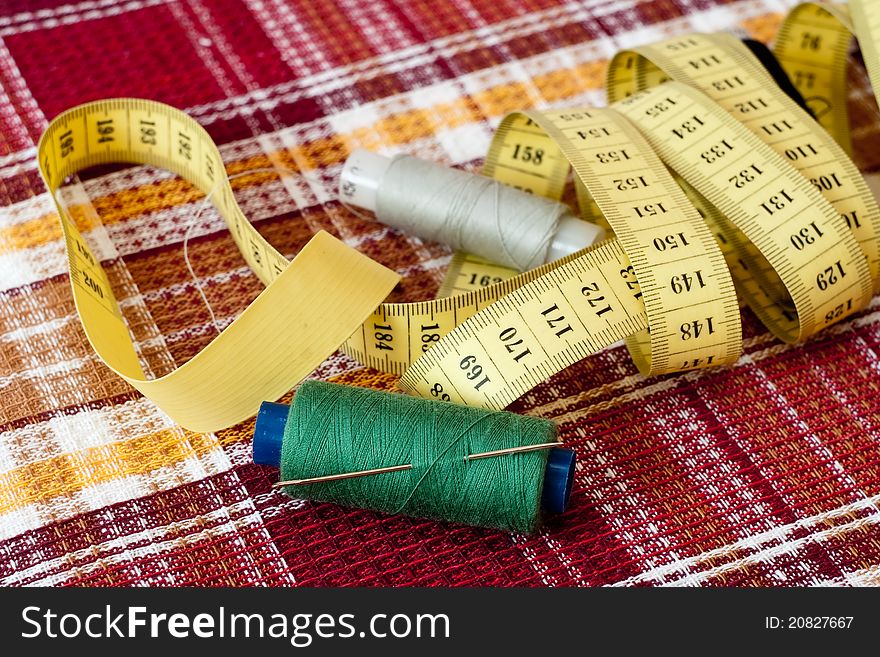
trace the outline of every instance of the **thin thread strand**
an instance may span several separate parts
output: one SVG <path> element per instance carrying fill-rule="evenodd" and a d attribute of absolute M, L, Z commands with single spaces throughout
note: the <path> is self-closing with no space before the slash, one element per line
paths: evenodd
<path fill-rule="evenodd" d="M 188 244 L 193 229 L 204 211 L 211 203 L 212 196 L 218 187 L 216 186 L 205 195 L 196 211 L 189 220 L 183 242 L 183 258 L 191 278 L 208 311 L 215 329 L 219 334 L 223 330 L 208 299 L 199 279 L 195 272 L 191 261 L 189 257 Z M 230 182 L 235 179 L 256 173 L 279 173 L 279 179 L 285 173 L 294 173 L 293 171 L 282 166 L 264 167 L 251 169 L 227 176 Z"/>

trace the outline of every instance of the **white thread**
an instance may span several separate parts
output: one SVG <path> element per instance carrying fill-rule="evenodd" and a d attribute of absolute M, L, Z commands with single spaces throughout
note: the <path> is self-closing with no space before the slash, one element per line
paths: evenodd
<path fill-rule="evenodd" d="M 195 273 L 188 255 L 188 241 L 191 234 L 192 230 L 201 214 L 210 201 L 211 196 L 216 188 L 215 186 L 204 198 L 197 211 L 190 219 L 183 241 L 183 250 L 184 260 L 191 277 L 191 279 L 205 304 L 211 317 L 211 321 L 218 333 L 222 332 L 214 312 L 200 283 Z"/>
<path fill-rule="evenodd" d="M 212 198 L 220 183 L 215 186 L 202 200 L 198 208 L 189 220 L 183 242 L 183 256 L 192 281 L 209 312 L 213 326 L 220 334 L 223 329 L 220 325 L 194 270 L 188 254 L 188 241 L 196 222 L 204 210 L 210 203 Z M 273 167 L 261 167 L 240 172 L 227 177 L 228 182 L 237 178 L 256 173 L 278 173 L 280 178 L 284 173 L 291 174 L 296 173 L 280 164 Z M 69 207 L 63 194 L 65 187 L 59 187 L 53 194 L 63 208 Z"/>
<path fill-rule="evenodd" d="M 367 221 L 373 221 L 374 218 L 356 207 L 348 203 L 340 194 L 338 198 L 339 203 L 350 212 L 358 217 Z"/>
<path fill-rule="evenodd" d="M 423 238 L 447 244 L 454 249 L 468 251 L 504 265 L 525 271 L 543 264 L 562 217 L 571 212 L 567 206 L 545 198 L 528 194 L 488 178 L 437 165 L 409 156 L 397 156 L 384 174 L 376 198 L 376 216 L 380 221 Z"/>
<path fill-rule="evenodd" d="M 183 253 L 185 263 L 197 290 L 209 312 L 213 326 L 220 334 L 223 329 L 220 325 L 194 270 L 188 254 L 188 242 L 193 228 L 204 210 L 208 206 L 215 191 L 219 187 L 219 182 L 203 199 L 198 209 L 190 219 L 183 241 Z M 240 172 L 226 177 L 229 182 L 237 178 L 256 173 L 279 173 L 279 179 L 283 173 L 293 174 L 295 172 L 280 165 L 273 167 L 261 167 Z"/>

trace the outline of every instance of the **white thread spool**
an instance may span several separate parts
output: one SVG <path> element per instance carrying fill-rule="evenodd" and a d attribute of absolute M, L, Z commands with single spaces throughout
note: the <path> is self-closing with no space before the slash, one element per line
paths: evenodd
<path fill-rule="evenodd" d="M 524 271 L 573 253 L 604 239 L 604 230 L 573 215 L 566 205 L 521 191 L 488 178 L 431 163 L 406 155 L 390 158 L 357 148 L 347 159 L 340 177 L 340 197 L 348 203 L 371 211 L 384 223 L 422 238 L 446 243 L 455 249 L 467 251 L 504 265 Z"/>

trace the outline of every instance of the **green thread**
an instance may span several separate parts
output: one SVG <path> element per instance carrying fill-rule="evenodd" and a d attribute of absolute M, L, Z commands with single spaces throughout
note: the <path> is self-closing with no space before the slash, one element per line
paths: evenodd
<path fill-rule="evenodd" d="M 533 532 L 540 523 L 540 503 L 547 457 L 547 450 L 501 456 L 465 462 L 465 455 L 556 440 L 555 424 L 537 418 L 316 381 L 307 381 L 300 386 L 289 412 L 281 455 L 281 480 L 298 479 L 412 463 L 412 470 L 286 488 L 293 497 L 332 502 L 347 506 L 513 531 Z"/>

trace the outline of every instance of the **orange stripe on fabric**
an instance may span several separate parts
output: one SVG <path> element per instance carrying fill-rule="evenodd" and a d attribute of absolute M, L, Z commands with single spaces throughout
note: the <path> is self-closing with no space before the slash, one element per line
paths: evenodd
<path fill-rule="evenodd" d="M 57 213 L 51 212 L 17 224 L 0 228 L 0 254 L 53 242 L 62 239 L 62 232 Z M 99 223 L 94 215 L 81 206 L 71 206 L 68 213 L 81 233 L 94 229 Z"/>
<path fill-rule="evenodd" d="M 780 25 L 784 18 L 784 14 L 780 13 L 769 14 L 743 20 L 740 25 L 749 33 L 750 38 L 756 39 L 766 43 L 772 42 L 776 37 L 778 33 Z"/>
<path fill-rule="evenodd" d="M 230 163 L 226 168 L 229 175 L 256 168 L 271 167 L 273 161 L 280 162 L 292 169 L 311 170 L 341 164 L 350 152 L 349 144 L 355 143 L 369 149 L 400 145 L 432 136 L 440 128 L 450 128 L 477 122 L 483 118 L 495 118 L 514 110 L 527 108 L 531 101 L 529 84 L 538 89 L 543 100 L 550 103 L 562 102 L 585 91 L 602 87 L 608 60 L 597 60 L 535 76 L 528 82 L 513 82 L 496 86 L 449 103 L 442 103 L 426 109 L 410 110 L 382 118 L 371 126 L 358 129 L 347 135 L 334 135 L 295 146 L 289 151 L 257 156 Z M 91 202 L 105 224 L 123 221 L 135 215 L 165 209 L 198 200 L 203 195 L 185 181 L 174 179 L 97 198 Z M 0 229 L 0 253 L 33 247 L 60 239 L 61 235 L 56 214 L 48 214 L 27 222 Z M 753 37 L 768 43 L 775 37 L 783 14 L 771 13 L 743 20 L 740 25 Z M 232 182 L 235 189 L 243 189 L 260 184 L 272 178 L 274 174 L 266 173 L 243 177 Z M 80 230 L 88 230 L 93 227 L 93 220 L 81 215 L 77 219 Z"/>
<path fill-rule="evenodd" d="M 0 515 L 32 504 L 46 502 L 59 497 L 69 497 L 89 487 L 130 476 L 146 474 L 162 468 L 172 467 L 181 462 L 229 445 L 252 440 L 254 420 L 253 418 L 214 435 L 194 433 L 177 426 L 128 440 L 90 448 L 60 455 L 11 470 L 0 475 Z M 391 390 L 398 377 L 373 370 L 363 369 L 332 377 L 331 381 L 364 387 Z M 280 400 L 289 404 L 293 395 L 289 393 Z"/>
<path fill-rule="evenodd" d="M 91 207 L 74 204 L 68 206 L 68 214 L 74 221 L 79 231 L 86 232 L 96 228 L 99 224 L 110 225 L 124 221 L 136 215 L 165 210 L 200 200 L 204 195 L 198 189 L 185 180 L 174 178 L 91 199 Z M 34 247 L 62 239 L 62 233 L 57 213 L 53 212 L 0 229 L 0 254 L 11 251 Z M 229 176 L 256 168 L 271 168 L 272 163 L 268 156 L 259 156 L 231 163 L 226 169 Z M 276 174 L 269 172 L 258 172 L 234 179 L 231 183 L 235 190 L 254 187 L 277 178 Z"/>
<path fill-rule="evenodd" d="M 371 126 L 358 129 L 347 135 L 335 135 L 295 146 L 289 151 L 257 156 L 230 163 L 225 170 L 231 175 L 257 168 L 271 168 L 274 160 L 292 169 L 314 170 L 341 164 L 350 152 L 350 143 L 357 143 L 369 149 L 401 145 L 432 136 L 441 128 L 452 128 L 479 121 L 482 115 L 493 118 L 522 107 L 528 84 L 518 82 L 499 86 L 453 102 L 440 104 L 428 109 L 410 110 L 382 118 Z M 105 226 L 118 223 L 137 215 L 160 211 L 197 201 L 203 197 L 202 193 L 188 182 L 174 178 L 91 199 L 92 206 Z M 533 81 L 547 100 L 557 101 L 600 86 L 606 62 L 597 62 L 536 77 Z M 50 213 L 26 222 L 0 229 L 0 253 L 30 248 L 61 239 L 61 231 L 56 213 Z M 257 186 L 277 178 L 274 173 L 260 172 L 232 180 L 235 191 Z M 82 232 L 96 228 L 96 221 L 89 209 L 73 205 L 68 209 Z"/>
<path fill-rule="evenodd" d="M 207 453 L 218 448 L 219 444 L 216 438 L 209 434 L 196 434 L 177 426 L 128 440 L 81 450 L 23 466 L 0 474 L 0 515 L 36 503 L 45 502 L 57 497 L 69 497 L 88 487 L 129 476 L 145 474 L 174 465 L 189 458 Z"/>

